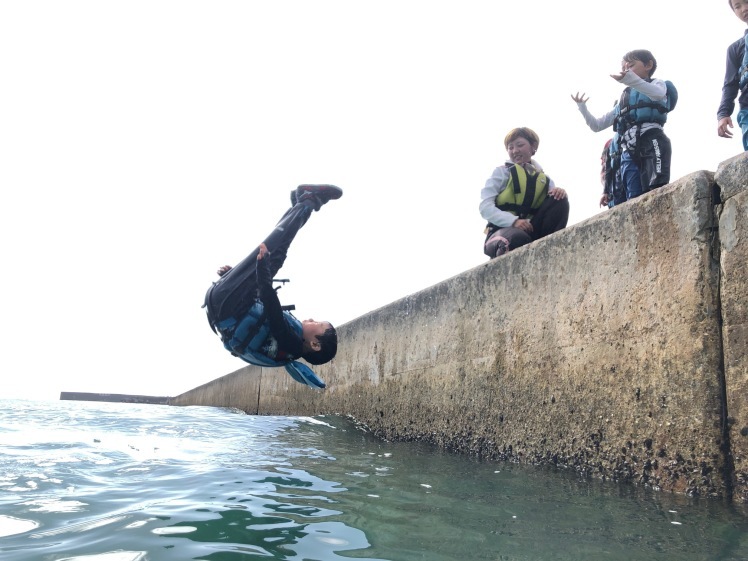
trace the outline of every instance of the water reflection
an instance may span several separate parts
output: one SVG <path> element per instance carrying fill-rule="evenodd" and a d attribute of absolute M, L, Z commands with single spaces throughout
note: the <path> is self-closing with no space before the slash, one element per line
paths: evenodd
<path fill-rule="evenodd" d="M 265 504 L 263 512 L 255 513 L 247 508 L 215 511 L 215 518 L 211 520 L 185 521 L 153 532 L 174 538 L 182 528 L 186 529 L 181 538 L 210 545 L 202 550 L 211 550 L 208 555 L 200 555 L 200 559 L 230 560 L 224 554 L 228 553 L 261 555 L 276 559 L 349 559 L 336 554 L 340 552 L 367 549 L 370 545 L 362 531 L 348 526 L 340 522 L 326 521 L 305 523 L 294 517 L 279 515 L 291 513 L 302 518 L 321 514 L 302 507 L 291 508 L 282 504 Z M 273 516 L 274 508 L 278 508 L 277 514 Z"/>
<path fill-rule="evenodd" d="M 321 561 L 351 558 L 394 561 L 514 560 L 599 561 L 673 560 L 682 561 L 746 561 L 748 557 L 748 512 L 741 506 L 659 493 L 640 488 L 585 479 L 557 469 L 488 462 L 453 455 L 424 444 L 381 442 L 343 418 L 310 419 L 245 416 L 214 409 L 66 403 L 32 408 L 0 407 L 0 544 L 2 561 L 182 561 L 191 560 L 232 561 L 256 558 Z"/>

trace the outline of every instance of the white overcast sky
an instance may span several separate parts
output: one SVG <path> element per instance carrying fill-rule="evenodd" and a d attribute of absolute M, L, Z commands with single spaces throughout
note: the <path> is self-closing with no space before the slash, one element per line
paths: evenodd
<path fill-rule="evenodd" d="M 218 265 L 237 262 L 264 238 L 288 206 L 288 192 L 299 183 L 334 183 L 345 189 L 344 197 L 314 214 L 292 247 L 281 275 L 292 280 L 279 292 L 283 303 L 296 305 L 298 316 L 343 323 L 485 262 L 478 194 L 494 168 L 506 159 L 502 138 L 512 127 L 529 126 L 542 138 L 537 158 L 557 184 L 570 192 L 571 226 L 599 212 L 599 154 L 611 131 L 591 133 L 569 95 L 586 91 L 593 114 L 609 111 L 623 88 L 608 75 L 619 70 L 622 54 L 637 47 L 651 49 L 658 61 L 657 77 L 674 80 L 681 97 L 665 128 L 673 143 L 672 179 L 717 166 L 743 149 L 737 136 L 729 141 L 716 136 L 716 110 L 720 99 L 726 47 L 745 30 L 725 1 L 676 4 L 659 0 L 536 2 L 383 0 L 377 1 L 60 1 L 6 0 L 0 4 L 0 182 L 2 186 L 0 285 L 3 296 L 0 397 L 57 399 L 61 390 L 173 396 L 244 366 L 224 350 L 209 328 L 200 306 Z"/>

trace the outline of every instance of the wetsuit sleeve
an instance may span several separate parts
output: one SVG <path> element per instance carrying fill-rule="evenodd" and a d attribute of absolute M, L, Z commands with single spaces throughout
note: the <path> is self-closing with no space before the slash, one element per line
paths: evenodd
<path fill-rule="evenodd" d="M 717 115 L 717 119 L 720 120 L 725 117 L 730 117 L 734 111 L 735 105 L 735 100 L 738 95 L 739 89 L 739 71 L 742 60 L 742 54 L 740 51 L 740 45 L 745 43 L 742 38 L 729 46 L 727 51 L 725 76 L 722 91 L 722 96 Z"/>
<path fill-rule="evenodd" d="M 509 180 L 509 173 L 506 167 L 502 167 L 496 168 L 492 175 L 486 182 L 484 187 L 481 192 L 481 201 L 479 208 L 482 217 L 489 222 L 494 225 L 501 228 L 511 226 L 517 220 L 517 216 L 496 207 L 495 200 L 498 195 L 506 188 Z"/>
<path fill-rule="evenodd" d="M 303 340 L 286 321 L 276 290 L 272 286 L 272 274 L 268 259 L 262 259 L 257 262 L 257 281 L 259 297 L 263 304 L 266 315 L 266 319 L 272 335 L 276 340 L 280 349 L 294 358 L 300 358 L 303 353 Z"/>

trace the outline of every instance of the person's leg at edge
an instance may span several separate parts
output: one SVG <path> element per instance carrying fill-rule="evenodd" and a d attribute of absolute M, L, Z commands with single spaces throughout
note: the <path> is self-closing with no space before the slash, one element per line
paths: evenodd
<path fill-rule="evenodd" d="M 500 234 L 498 229 L 487 236 L 484 245 L 484 254 L 493 259 L 504 254 L 508 251 L 509 244 L 509 240 Z"/>
<path fill-rule="evenodd" d="M 640 195 L 642 191 L 640 180 L 640 176 L 638 167 L 631 154 L 629 151 L 623 151 L 621 158 L 621 176 L 625 186 L 626 191 L 627 201 Z"/>
<path fill-rule="evenodd" d="M 568 197 L 560 200 L 548 196 L 541 205 L 531 221 L 533 228 L 532 238 L 536 240 L 560 230 L 566 227 L 568 220 L 570 208 Z"/>
<path fill-rule="evenodd" d="M 514 227 L 505 227 L 497 230 L 488 237 L 484 244 L 484 253 L 492 259 L 500 256 L 512 250 L 527 244 L 533 241 L 530 235 L 519 229 Z"/>
<path fill-rule="evenodd" d="M 745 151 L 748 151 L 748 109 L 742 109 L 738 112 L 737 119 L 738 124 L 741 128 L 742 134 L 742 144 Z"/>

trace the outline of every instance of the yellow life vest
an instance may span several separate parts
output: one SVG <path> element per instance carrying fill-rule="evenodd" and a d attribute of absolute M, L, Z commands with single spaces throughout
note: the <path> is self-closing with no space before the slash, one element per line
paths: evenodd
<path fill-rule="evenodd" d="M 542 172 L 536 172 L 528 173 L 522 166 L 513 165 L 509 168 L 510 176 L 507 186 L 495 199 L 495 205 L 500 209 L 511 213 L 522 219 L 532 217 L 547 197 L 548 191 L 548 177 Z"/>

